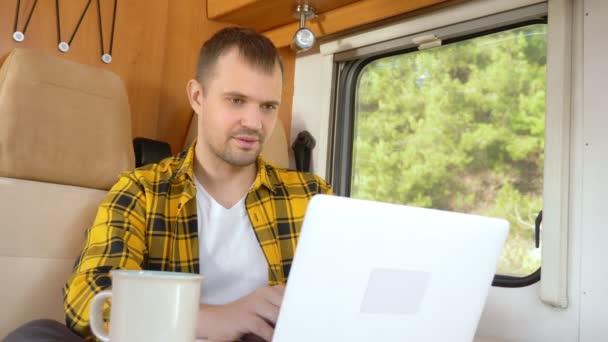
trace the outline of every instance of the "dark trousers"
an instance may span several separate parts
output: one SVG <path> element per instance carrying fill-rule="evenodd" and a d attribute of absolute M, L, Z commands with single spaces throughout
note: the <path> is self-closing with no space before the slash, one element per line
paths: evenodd
<path fill-rule="evenodd" d="M 73 332 L 63 324 L 56 321 L 43 319 L 29 322 L 18 328 L 5 337 L 2 341 L 5 342 L 83 342 L 84 340 Z"/>

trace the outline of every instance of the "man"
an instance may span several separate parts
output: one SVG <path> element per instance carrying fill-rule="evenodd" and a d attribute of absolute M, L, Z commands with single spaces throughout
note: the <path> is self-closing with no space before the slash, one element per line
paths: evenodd
<path fill-rule="evenodd" d="M 113 269 L 143 269 L 200 273 L 204 276 L 196 337 L 231 342 L 251 335 L 269 341 L 272 336 L 303 218 L 308 202 L 315 194 L 332 192 L 330 187 L 321 179 L 313 175 L 277 168 L 263 160 L 259 155 L 265 140 L 276 124 L 283 83 L 283 66 L 275 47 L 266 37 L 247 29 L 228 28 L 218 32 L 201 47 L 196 77 L 187 83 L 187 92 L 190 103 L 198 118 L 198 138 L 194 145 L 174 157 L 121 175 L 100 206 L 94 224 L 88 231 L 84 247 L 64 288 L 64 303 L 67 326 L 83 338 L 93 339 L 88 322 L 91 299 L 96 293 L 111 286 L 109 272 Z"/>

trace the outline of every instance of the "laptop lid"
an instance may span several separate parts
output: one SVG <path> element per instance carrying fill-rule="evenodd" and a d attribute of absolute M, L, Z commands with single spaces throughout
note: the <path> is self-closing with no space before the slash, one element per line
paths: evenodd
<path fill-rule="evenodd" d="M 273 340 L 277 342 L 322 341 L 472 341 L 509 227 L 508 222 L 504 220 L 450 212 L 359 200 L 335 196 L 316 195 L 308 206 Z"/>

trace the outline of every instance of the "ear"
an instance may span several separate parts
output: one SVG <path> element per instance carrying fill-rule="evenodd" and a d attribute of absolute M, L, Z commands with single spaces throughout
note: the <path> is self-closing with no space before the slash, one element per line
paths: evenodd
<path fill-rule="evenodd" d="M 194 79 L 190 79 L 187 84 L 187 95 L 191 106 L 194 112 L 198 115 L 202 114 L 203 102 L 203 89 L 200 83 Z"/>

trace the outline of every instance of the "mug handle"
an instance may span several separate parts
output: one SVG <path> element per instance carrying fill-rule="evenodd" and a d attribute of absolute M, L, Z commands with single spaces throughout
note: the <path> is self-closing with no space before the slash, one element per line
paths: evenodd
<path fill-rule="evenodd" d="M 109 331 L 105 328 L 103 320 L 103 307 L 106 301 L 112 297 L 112 293 L 111 290 L 105 290 L 96 294 L 92 302 L 90 310 L 90 326 L 93 333 L 98 339 L 104 342 L 109 342 Z"/>

